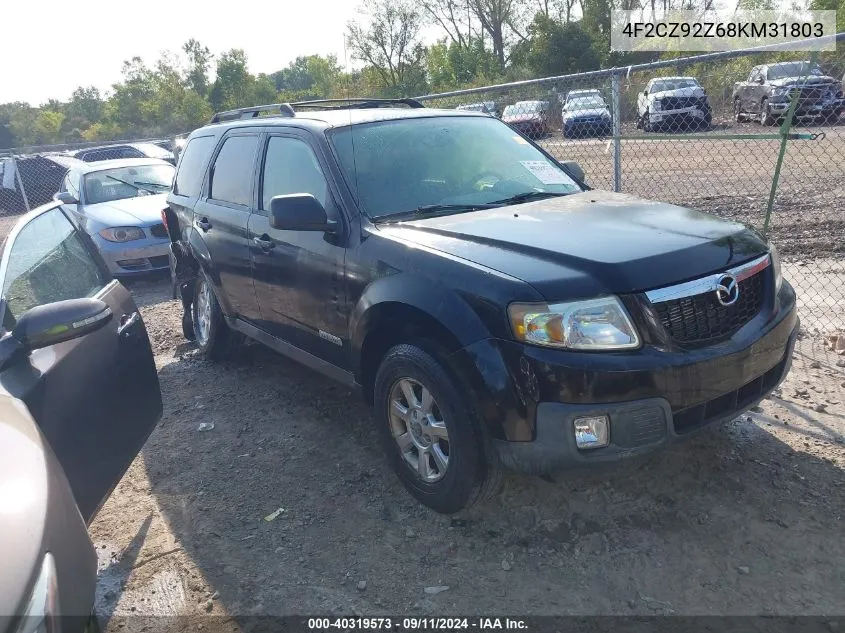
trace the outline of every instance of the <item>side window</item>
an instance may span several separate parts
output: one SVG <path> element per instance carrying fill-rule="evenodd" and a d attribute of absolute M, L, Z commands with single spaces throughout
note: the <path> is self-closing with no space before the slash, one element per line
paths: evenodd
<path fill-rule="evenodd" d="M 325 206 L 328 195 L 328 184 L 313 151 L 305 142 L 298 139 L 285 137 L 270 137 L 263 167 L 262 190 L 262 209 L 268 210 L 273 196 L 299 193 L 310 193 Z"/>
<path fill-rule="evenodd" d="M 211 187 L 209 197 L 215 200 L 233 203 L 245 206 L 252 206 L 252 197 L 253 171 L 255 155 L 258 145 L 258 136 L 233 136 L 226 139 L 216 158 L 213 169 Z"/>
<path fill-rule="evenodd" d="M 40 215 L 24 226 L 7 249 L 8 264 L 2 284 L 2 295 L 6 303 L 3 319 L 4 329 L 10 329 L 18 316 L 33 307 L 67 299 L 90 297 L 96 294 L 108 281 L 102 274 L 95 259 L 88 250 L 74 227 L 58 207 Z"/>
<path fill-rule="evenodd" d="M 178 195 L 193 197 L 199 196 L 202 186 L 202 182 L 208 157 L 214 145 L 215 138 L 211 136 L 195 137 L 189 141 L 181 154 L 174 185 L 174 193 Z"/>

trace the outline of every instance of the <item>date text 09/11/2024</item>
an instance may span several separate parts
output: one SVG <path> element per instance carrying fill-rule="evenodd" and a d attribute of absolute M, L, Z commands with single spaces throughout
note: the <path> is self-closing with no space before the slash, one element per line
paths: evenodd
<path fill-rule="evenodd" d="M 484 617 L 468 618 L 430 617 L 407 617 L 399 618 L 377 617 L 360 617 L 344 618 L 308 618 L 308 629 L 317 631 L 340 630 L 344 631 L 365 630 L 390 630 L 405 631 L 428 630 L 456 631 L 463 630 L 491 631 L 498 630 L 528 630 L 528 625 L 524 620 L 516 618 Z"/>

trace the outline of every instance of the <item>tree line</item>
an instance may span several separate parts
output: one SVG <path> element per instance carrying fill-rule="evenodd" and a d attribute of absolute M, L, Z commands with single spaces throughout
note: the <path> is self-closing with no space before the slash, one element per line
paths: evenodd
<path fill-rule="evenodd" d="M 277 72 L 252 74 L 243 48 L 215 54 L 194 38 L 184 43 L 178 53 L 165 52 L 151 65 L 137 56 L 123 63 L 122 77 L 106 95 L 94 86 L 76 88 L 68 101 L 51 100 L 37 106 L 21 102 L 0 104 L 0 148 L 166 136 L 187 132 L 207 122 L 214 112 L 260 104 L 353 96 L 390 97 L 407 96 L 647 62 L 660 57 L 660 53 L 610 52 L 610 19 L 612 9 L 636 9 L 640 0 L 363 0 L 358 17 L 347 25 L 346 42 L 351 57 L 358 62 L 356 69 L 344 68 L 334 55 L 302 55 Z M 845 18 L 845 0 L 812 0 L 818 8 L 837 8 Z M 704 0 L 661 0 L 662 4 L 690 8 Z M 421 33 L 430 26 L 440 35 L 434 43 L 424 44 Z"/>

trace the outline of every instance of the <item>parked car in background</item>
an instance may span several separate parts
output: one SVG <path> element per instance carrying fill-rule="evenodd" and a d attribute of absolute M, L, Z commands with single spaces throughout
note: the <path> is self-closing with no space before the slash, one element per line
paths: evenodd
<path fill-rule="evenodd" d="M 644 90 L 638 96 L 637 104 L 638 114 L 637 127 L 650 131 L 658 127 L 671 130 L 684 130 L 690 128 L 709 128 L 712 123 L 712 111 L 706 91 L 694 77 L 662 77 L 651 79 Z"/>
<path fill-rule="evenodd" d="M 166 203 L 166 194 L 170 190 L 175 169 L 170 163 L 155 159 L 123 159 L 86 163 L 73 159 L 57 158 L 68 168 L 68 172 L 55 199 L 62 202 L 66 210 L 73 214 L 98 247 L 113 275 L 124 276 L 169 268 L 169 240 L 160 214 Z"/>
<path fill-rule="evenodd" d="M 147 142 L 137 142 L 131 143 L 117 144 L 99 147 L 92 147 L 69 151 L 67 155 L 85 162 L 94 162 L 130 158 L 153 158 L 163 160 L 175 165 L 175 156 L 171 150 L 155 143 Z"/>
<path fill-rule="evenodd" d="M 793 61 L 753 67 L 746 81 L 736 83 L 733 92 L 733 101 L 735 120 L 740 121 L 750 117 L 756 118 L 762 125 L 773 125 L 784 118 L 790 106 L 792 96 L 797 90 L 796 117 L 822 117 L 826 119 L 837 119 L 845 108 L 843 97 L 843 84 L 829 75 L 825 75 L 819 66 L 806 61 Z"/>
<path fill-rule="evenodd" d="M 455 110 L 464 111 L 482 112 L 496 117 L 500 117 L 494 102 L 490 101 L 477 103 L 465 104 L 457 106 Z"/>
<path fill-rule="evenodd" d="M 502 114 L 501 120 L 514 129 L 532 138 L 536 138 L 546 135 L 550 130 L 550 105 L 548 101 L 536 100 L 525 100 L 505 107 Z"/>
<path fill-rule="evenodd" d="M 562 108 L 562 130 L 564 138 L 580 138 L 597 135 L 604 136 L 612 134 L 612 120 L 609 108 L 600 94 L 587 94 L 583 96 L 568 97 Z"/>
<path fill-rule="evenodd" d="M 5 633 L 53 632 L 78 633 L 97 630 L 91 621 L 98 564 L 86 528 L 144 444 L 163 412 L 160 388 L 147 331 L 131 295 L 110 273 L 90 238 L 56 202 L 22 216 L 4 243 L 0 268 L 0 323 L 0 557 L 0 632 Z"/>
<path fill-rule="evenodd" d="M 752 228 L 673 205 L 587 188 L 553 156 L 500 121 L 478 113 L 428 109 L 417 103 L 364 100 L 300 114 L 297 104 L 262 106 L 216 115 L 210 124 L 192 132 L 180 161 L 166 216 L 188 331 L 204 357 L 215 360 L 233 352 L 242 336 L 253 339 L 359 390 L 374 407 L 377 435 L 398 478 L 418 500 L 440 512 L 455 512 L 497 491 L 501 466 L 537 473 L 617 461 L 653 451 L 706 425 L 732 418 L 767 396 L 787 374 L 798 329 L 795 293 L 781 275 L 777 252 Z"/>

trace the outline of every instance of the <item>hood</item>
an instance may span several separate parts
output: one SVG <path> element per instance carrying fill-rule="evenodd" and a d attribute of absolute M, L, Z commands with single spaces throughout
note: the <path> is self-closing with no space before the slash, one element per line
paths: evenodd
<path fill-rule="evenodd" d="M 766 245 L 756 232 L 742 225 L 678 206 L 610 192 L 590 191 L 525 204 L 381 226 L 380 231 L 387 236 L 430 247 L 520 279 L 532 285 L 548 300 L 643 291 L 682 282 L 731 267 L 766 252 Z"/>
<path fill-rule="evenodd" d="M 770 81 L 768 82 L 771 86 L 780 87 L 803 85 L 811 85 L 837 83 L 837 80 L 829 76 L 799 76 L 797 77 L 788 77 Z"/>
<path fill-rule="evenodd" d="M 155 224 L 161 222 L 161 211 L 166 205 L 167 193 L 142 196 L 94 204 L 84 205 L 84 213 L 91 220 L 102 223 L 108 226 L 131 226 Z"/>
<path fill-rule="evenodd" d="M 543 114 L 539 113 L 523 113 L 525 114 L 520 114 L 503 116 L 502 119 L 505 122 L 510 123 L 514 123 L 534 121 L 542 119 Z"/>
<path fill-rule="evenodd" d="M 590 108 L 592 109 L 587 109 L 563 113 L 563 120 L 570 120 L 575 118 L 590 117 L 610 117 L 610 111 L 606 108 Z"/>
<path fill-rule="evenodd" d="M 673 90 L 667 90 L 650 94 L 649 97 L 655 99 L 659 99 L 669 97 L 701 97 L 705 96 L 705 90 L 701 87 L 696 87 L 694 88 L 681 88 Z"/>

